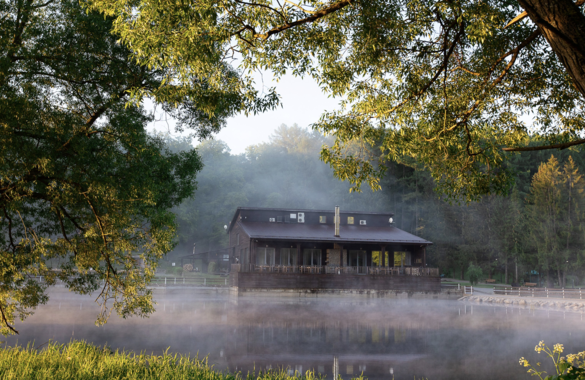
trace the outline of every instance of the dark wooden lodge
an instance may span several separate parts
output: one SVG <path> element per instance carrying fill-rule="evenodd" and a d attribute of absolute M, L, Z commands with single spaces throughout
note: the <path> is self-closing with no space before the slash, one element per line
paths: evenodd
<path fill-rule="evenodd" d="M 233 259 L 230 276 L 231 286 L 241 291 L 258 289 L 287 290 L 344 291 L 360 290 L 423 292 L 439 292 L 440 288 L 438 268 L 428 268 L 426 261 L 426 248 L 431 242 L 401 230 L 393 225 L 393 213 L 340 212 L 338 207 L 335 211 L 239 207 L 228 227 L 230 255 Z"/>

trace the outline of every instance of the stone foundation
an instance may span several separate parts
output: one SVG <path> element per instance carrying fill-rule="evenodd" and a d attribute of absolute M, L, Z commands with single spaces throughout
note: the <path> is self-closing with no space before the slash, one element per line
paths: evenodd
<path fill-rule="evenodd" d="M 507 296 L 487 296 L 467 296 L 460 298 L 461 301 L 473 303 L 483 303 L 493 305 L 508 306 L 534 309 L 535 308 L 551 309 L 563 311 L 585 312 L 585 300 L 561 299 L 529 297 Z"/>

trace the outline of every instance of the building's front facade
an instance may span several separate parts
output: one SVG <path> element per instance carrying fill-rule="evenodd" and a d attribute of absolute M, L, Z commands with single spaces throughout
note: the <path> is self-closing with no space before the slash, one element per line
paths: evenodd
<path fill-rule="evenodd" d="M 257 279 L 247 283 L 257 287 L 312 288 L 353 287 L 388 287 L 381 282 L 400 282 L 399 276 L 438 277 L 438 269 L 426 267 L 426 248 L 431 242 L 396 228 L 393 224 L 393 213 L 339 212 L 336 224 L 336 211 L 263 208 L 249 208 L 239 207 L 228 227 L 231 256 L 235 258 L 232 272 L 241 273 L 232 277 Z M 373 279 L 357 279 L 352 282 L 330 277 L 334 275 L 367 275 L 379 277 L 398 276 L 394 280 L 387 279 L 372 283 Z M 280 274 L 271 281 L 266 281 L 269 277 L 248 276 L 243 273 Z M 283 282 L 283 274 L 295 274 L 288 283 Z M 322 275 L 318 276 L 302 276 L 298 275 Z M 243 283 L 233 285 L 241 287 Z"/>

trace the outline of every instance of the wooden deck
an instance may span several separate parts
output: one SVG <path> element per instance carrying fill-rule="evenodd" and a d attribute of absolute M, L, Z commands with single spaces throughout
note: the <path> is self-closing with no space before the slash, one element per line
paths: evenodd
<path fill-rule="evenodd" d="M 387 290 L 421 292 L 441 292 L 440 277 L 436 276 L 372 274 L 365 275 L 357 274 L 306 273 L 300 272 L 294 273 L 272 272 L 243 272 L 231 271 L 229 280 L 230 286 L 245 289 L 312 289 L 365 290 Z"/>

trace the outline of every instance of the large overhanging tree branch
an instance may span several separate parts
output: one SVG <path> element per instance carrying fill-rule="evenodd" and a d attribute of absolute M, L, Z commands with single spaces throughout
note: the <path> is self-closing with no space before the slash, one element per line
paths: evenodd
<path fill-rule="evenodd" d="M 210 58 L 219 57 L 239 65 L 241 82 L 230 82 L 252 98 L 251 72 L 262 69 L 271 70 L 278 76 L 291 71 L 298 75 L 311 75 L 327 93 L 342 98 L 339 110 L 325 113 L 313 126 L 337 137 L 337 143 L 322 155 L 340 178 L 351 180 L 356 186 L 365 181 L 374 187 L 386 160 L 422 164 L 451 196 L 475 197 L 484 193 L 504 191 L 511 184 L 505 166 L 507 151 L 528 144 L 532 135 L 555 144 L 581 139 L 585 126 L 583 114 L 585 79 L 583 75 L 583 54 L 585 23 L 581 2 L 534 0 L 461 0 L 439 1 L 408 0 L 370 1 L 254 1 L 234 0 L 190 1 L 167 6 L 160 12 L 161 4 L 151 0 L 110 2 L 103 0 L 87 0 L 85 5 L 117 18 L 115 27 L 123 42 L 132 48 L 142 64 L 169 68 L 202 76 L 213 74 Z M 369 144 L 373 150 L 369 164 L 353 153 L 353 145 Z M 521 117 L 526 112 L 533 116 L 530 124 Z M 525 11 L 528 18 L 517 17 Z"/>
<path fill-rule="evenodd" d="M 271 107 L 270 98 L 248 99 L 241 92 L 213 87 L 207 79 L 191 76 L 190 86 L 182 86 L 174 80 L 180 76 L 167 67 L 155 68 L 138 65 L 131 57 L 132 52 L 119 44 L 111 33 L 113 19 L 81 9 L 77 1 L 61 0 L 48 1 L 26 0 L 2 3 L 2 16 L 0 20 L 0 334 L 18 333 L 14 323 L 29 316 L 35 307 L 47 301 L 46 288 L 60 281 L 77 293 L 91 293 L 102 287 L 96 299 L 103 306 L 96 323 L 105 323 L 113 307 L 120 316 L 147 315 L 153 311 L 152 293 L 147 287 L 160 257 L 173 248 L 175 225 L 171 208 L 194 193 L 196 173 L 203 167 L 196 150 L 173 154 L 166 149 L 164 141 L 147 133 L 146 127 L 153 117 L 140 106 L 140 99 L 148 96 L 178 118 L 181 126 L 198 136 L 206 136 L 222 127 L 227 117 L 245 106 Z M 237 77 L 229 66 L 217 61 L 225 83 Z M 145 267 L 138 265 L 137 255 L 141 257 Z M 34 279 L 43 275 L 43 283 Z"/>
<path fill-rule="evenodd" d="M 570 76 L 576 89 L 585 97 L 585 17 L 579 7 L 584 4 L 585 0 L 579 0 L 575 3 L 569 0 L 558 1 L 519 0 L 519 4 L 526 10 L 512 21 L 517 22 L 527 16 L 536 24 L 557 55 Z M 540 146 L 511 148 L 504 148 L 503 151 L 531 151 L 553 149 L 564 149 L 585 143 L 585 139 L 578 139 L 570 142 Z"/>

